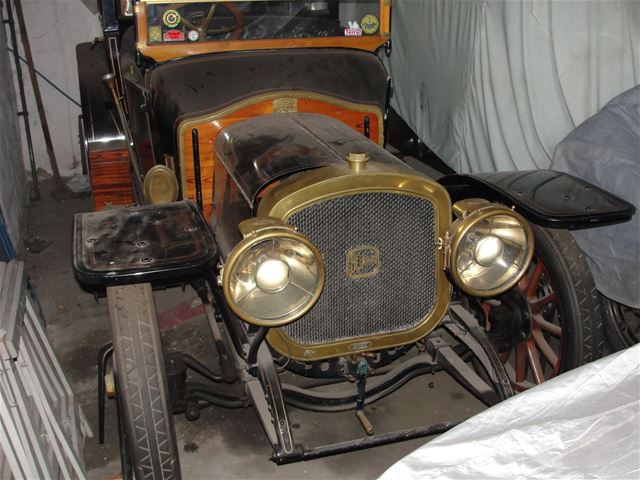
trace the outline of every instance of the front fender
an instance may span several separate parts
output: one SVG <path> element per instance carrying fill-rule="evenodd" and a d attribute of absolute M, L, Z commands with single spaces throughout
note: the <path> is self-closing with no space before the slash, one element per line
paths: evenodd
<path fill-rule="evenodd" d="M 549 170 L 534 170 L 530 171 L 482 173 L 472 174 L 453 174 L 442 177 L 439 181 L 448 191 L 453 201 L 474 197 L 486 198 L 512 207 L 532 223 L 551 228 L 578 229 L 621 223 L 629 220 L 635 212 L 635 207 L 624 200 L 590 183 L 568 174 Z"/>

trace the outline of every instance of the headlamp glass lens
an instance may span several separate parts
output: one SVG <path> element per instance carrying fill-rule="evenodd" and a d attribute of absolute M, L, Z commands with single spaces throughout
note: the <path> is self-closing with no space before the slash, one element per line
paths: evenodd
<path fill-rule="evenodd" d="M 467 230 L 459 244 L 455 266 L 459 279 L 465 286 L 481 292 L 494 290 L 508 283 L 525 268 L 525 264 L 529 247 L 527 236 L 522 224 L 513 216 L 496 214 L 482 219 Z"/>
<path fill-rule="evenodd" d="M 277 320 L 304 308 L 312 299 L 320 281 L 320 266 L 312 250 L 302 242 L 289 238 L 272 238 L 256 244 L 243 253 L 236 263 L 230 278 L 230 292 L 233 300 L 239 308 L 249 316 L 262 320 Z"/>

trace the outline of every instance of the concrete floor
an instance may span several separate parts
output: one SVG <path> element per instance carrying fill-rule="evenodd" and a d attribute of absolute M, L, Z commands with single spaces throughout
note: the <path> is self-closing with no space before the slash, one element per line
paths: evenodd
<path fill-rule="evenodd" d="M 90 197 L 55 200 L 51 197 L 51 184 L 44 183 L 43 200 L 29 207 L 25 258 L 27 269 L 44 310 L 48 335 L 94 432 L 94 437 L 86 441 L 85 456 L 89 478 L 113 478 L 121 475 L 114 400 L 107 401 L 106 443 L 100 446 L 97 440 L 97 370 L 96 361 L 98 348 L 110 340 L 110 328 L 105 299 L 97 299 L 82 290 L 74 278 L 71 259 L 73 214 L 90 210 Z M 422 439 L 321 459 L 278 467 L 269 460 L 271 449 L 265 434 L 252 408 L 235 410 L 212 407 L 203 411 L 199 421 L 189 422 L 181 415 L 175 417 L 183 477 L 189 479 L 224 478 L 296 479 L 342 478 L 365 479 L 376 478 L 392 464 L 428 440 Z M 385 432 L 438 422 L 465 418 L 483 409 L 479 403 L 445 374 L 437 374 L 413 381 L 390 396 L 367 408 L 368 415 L 378 432 Z M 208 360 L 212 359 L 210 330 L 191 290 L 172 289 L 156 292 L 155 298 L 166 350 L 180 350 Z M 311 446 L 363 437 L 364 433 L 352 412 L 333 414 L 312 413 L 290 408 L 289 413 L 296 441 Z M 190 317 L 178 324 L 175 319 Z"/>

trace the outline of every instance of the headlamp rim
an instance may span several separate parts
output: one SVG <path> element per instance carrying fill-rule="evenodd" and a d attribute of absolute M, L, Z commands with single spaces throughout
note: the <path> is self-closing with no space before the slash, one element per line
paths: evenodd
<path fill-rule="evenodd" d="M 251 324 L 263 327 L 280 327 L 296 321 L 311 309 L 317 302 L 322 292 L 325 281 L 325 268 L 323 258 L 316 246 L 305 236 L 295 231 L 294 227 L 286 228 L 279 226 L 259 230 L 258 232 L 249 234 L 234 247 L 224 264 L 222 272 L 222 286 L 224 297 L 233 313 L 243 320 Z M 231 276 L 238 261 L 245 252 L 260 242 L 272 239 L 290 239 L 300 242 L 310 249 L 318 263 L 318 280 L 316 288 L 310 300 L 301 308 L 276 320 L 265 320 L 248 314 L 241 309 L 233 299 L 230 289 Z"/>
<path fill-rule="evenodd" d="M 478 297 L 491 297 L 499 295 L 507 291 L 519 282 L 526 273 L 534 253 L 534 240 L 533 229 L 527 220 L 518 213 L 511 209 L 503 205 L 492 204 L 488 203 L 475 210 L 468 213 L 462 217 L 455 220 L 451 225 L 449 245 L 449 274 L 456 285 L 467 294 Z M 528 250 L 522 263 L 528 267 L 521 268 L 520 272 L 507 282 L 495 288 L 488 290 L 479 290 L 466 285 L 458 274 L 455 264 L 458 255 L 458 251 L 463 238 L 470 229 L 481 221 L 490 217 L 499 215 L 503 215 L 511 217 L 518 221 L 524 231 Z"/>
<path fill-rule="evenodd" d="M 159 204 L 176 201 L 179 191 L 178 181 L 173 170 L 166 165 L 158 164 L 152 167 L 145 175 L 143 185 L 144 193 L 148 201 L 152 204 Z M 154 184 L 157 178 L 166 179 L 171 189 L 169 198 L 164 198 L 159 201 L 153 199 Z"/>

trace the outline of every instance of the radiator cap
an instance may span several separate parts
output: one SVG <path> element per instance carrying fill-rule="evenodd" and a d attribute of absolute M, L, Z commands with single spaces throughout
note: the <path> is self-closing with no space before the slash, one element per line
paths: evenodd
<path fill-rule="evenodd" d="M 358 170 L 362 169 L 369 160 L 370 156 L 366 153 L 360 153 L 352 152 L 347 155 L 346 160 L 349 164 L 351 168 L 357 171 Z"/>

